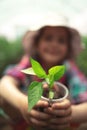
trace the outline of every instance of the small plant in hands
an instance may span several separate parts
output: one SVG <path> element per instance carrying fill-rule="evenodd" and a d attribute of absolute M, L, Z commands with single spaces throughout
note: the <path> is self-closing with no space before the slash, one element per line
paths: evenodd
<path fill-rule="evenodd" d="M 54 97 L 53 86 L 55 81 L 60 79 L 63 75 L 65 71 L 65 66 L 63 65 L 59 66 L 55 66 L 49 69 L 47 74 L 44 69 L 42 67 L 39 62 L 38 62 L 32 58 L 30 59 L 32 67 L 28 68 L 24 70 L 22 70 L 23 73 L 31 75 L 35 75 L 41 79 L 45 80 L 45 81 L 48 85 L 49 92 L 48 97 L 51 101 Z M 29 85 L 28 90 L 28 110 L 31 111 L 31 110 L 35 105 L 41 98 L 41 97 L 43 94 L 44 89 L 43 88 L 43 82 L 40 82 L 34 81 Z"/>

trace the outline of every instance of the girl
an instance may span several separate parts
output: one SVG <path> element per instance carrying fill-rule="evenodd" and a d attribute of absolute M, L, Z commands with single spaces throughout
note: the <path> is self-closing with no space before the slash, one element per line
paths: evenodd
<path fill-rule="evenodd" d="M 6 75 L 2 78 L 0 86 L 0 93 L 4 100 L 8 102 L 12 106 L 20 112 L 22 116 L 25 120 L 28 124 L 28 125 L 33 127 L 37 130 L 41 129 L 42 130 L 45 126 L 45 129 L 57 130 L 62 129 L 66 129 L 66 127 L 69 127 L 71 123 L 73 123 L 78 124 L 87 121 L 87 102 L 86 104 L 87 98 L 87 83 L 86 79 L 83 74 L 79 71 L 73 60 L 77 54 L 81 51 L 81 41 L 79 33 L 74 29 L 71 28 L 67 26 L 67 19 L 64 18 L 66 17 L 59 16 L 55 16 L 54 14 L 54 16 L 43 19 L 44 23 L 43 25 L 39 30 L 32 47 L 33 48 L 33 52 L 31 53 L 32 57 L 39 61 L 45 70 L 46 71 L 51 67 L 57 65 L 65 64 L 67 69 L 65 75 L 62 77 L 60 81 L 68 87 L 70 92 L 70 101 L 67 99 L 65 100 L 60 103 L 54 103 L 49 109 L 48 105 L 48 103 L 44 101 L 39 101 L 36 105 L 31 111 L 32 112 L 28 112 L 28 106 L 27 95 L 22 92 L 21 91 L 22 86 L 24 87 L 28 85 L 31 81 L 32 80 L 40 80 L 36 77 L 28 77 L 21 73 L 19 67 L 17 66 L 9 71 Z M 31 66 L 30 62 L 27 62 L 21 69 L 27 68 Z M 45 107 L 44 112 L 41 112 L 36 109 L 40 107 Z M 23 126 L 19 129 L 20 125 L 14 129 L 22 130 Z M 22 125 L 27 125 L 22 120 Z"/>

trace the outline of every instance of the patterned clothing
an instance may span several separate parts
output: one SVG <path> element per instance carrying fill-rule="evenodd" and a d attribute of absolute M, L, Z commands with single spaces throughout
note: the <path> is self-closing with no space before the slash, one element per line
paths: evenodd
<path fill-rule="evenodd" d="M 76 104 L 87 101 L 87 78 L 81 73 L 76 65 L 73 61 L 68 61 L 64 64 L 66 65 L 66 70 L 65 74 L 59 81 L 67 86 L 68 86 L 70 93 L 72 103 Z M 26 86 L 30 83 L 31 79 L 36 80 L 40 81 L 39 80 L 37 77 L 33 76 L 33 78 L 31 75 L 31 78 L 28 74 L 27 77 L 23 72 L 22 74 L 21 70 L 29 67 L 32 65 L 29 63 L 29 59 L 27 57 L 23 57 L 23 58 L 20 63 L 14 66 L 12 69 L 12 66 L 10 70 L 10 67 L 6 72 L 6 74 L 11 76 L 15 78 L 20 81 L 20 84 L 25 87 L 28 87 Z"/>

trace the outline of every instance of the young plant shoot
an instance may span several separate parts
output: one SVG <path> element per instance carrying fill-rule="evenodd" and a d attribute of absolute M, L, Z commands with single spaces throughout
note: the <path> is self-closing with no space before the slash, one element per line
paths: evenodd
<path fill-rule="evenodd" d="M 65 71 L 65 66 L 63 65 L 59 66 L 55 66 L 49 69 L 47 74 L 44 69 L 42 67 L 39 62 L 38 62 L 32 58 L 30 59 L 32 67 L 28 68 L 29 69 L 22 70 L 23 73 L 31 75 L 35 75 L 39 78 L 45 80 L 45 81 L 48 85 L 49 93 L 49 98 L 51 101 L 54 97 L 54 92 L 52 90 L 53 86 L 55 81 L 60 79 L 63 75 Z M 29 85 L 28 90 L 28 110 L 31 111 L 31 110 L 39 100 L 40 100 L 44 90 L 43 89 L 43 83 L 41 82 L 34 81 Z"/>

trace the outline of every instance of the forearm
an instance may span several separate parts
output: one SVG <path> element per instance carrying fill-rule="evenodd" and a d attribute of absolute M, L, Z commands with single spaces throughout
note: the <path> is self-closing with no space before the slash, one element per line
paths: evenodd
<path fill-rule="evenodd" d="M 77 105 L 73 105 L 72 108 L 72 117 L 71 122 L 74 123 L 82 123 L 87 122 L 87 103 L 82 103 L 84 104 Z"/>
<path fill-rule="evenodd" d="M 0 96 L 8 102 L 15 107 L 19 109 L 21 104 L 21 102 L 25 101 L 25 98 L 27 102 L 27 96 L 20 92 L 18 88 L 17 87 L 18 83 L 13 79 L 11 77 L 7 76 L 7 77 L 2 78 L 0 85 Z"/>

